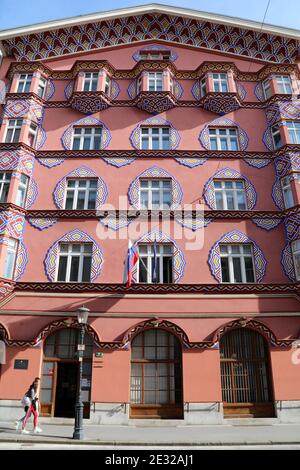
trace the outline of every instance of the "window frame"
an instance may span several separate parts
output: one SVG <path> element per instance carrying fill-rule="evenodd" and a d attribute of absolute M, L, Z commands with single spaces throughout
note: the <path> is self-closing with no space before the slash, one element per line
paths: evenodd
<path fill-rule="evenodd" d="M 238 133 L 238 129 L 235 127 L 208 127 L 209 138 L 210 142 L 210 150 L 215 151 L 240 151 L 240 146 Z M 234 136 L 237 148 L 232 150 L 231 146 L 232 142 L 231 141 Z M 212 149 L 212 140 L 216 140 L 216 149 Z M 225 149 L 222 148 L 222 140 L 225 140 L 227 148 Z M 225 131 L 225 134 L 220 134 L 220 131 Z M 230 131 L 235 131 L 235 134 L 230 134 Z M 214 135 L 211 131 L 215 131 Z"/>
<path fill-rule="evenodd" d="M 300 122 L 291 120 L 287 120 L 286 122 L 286 126 L 289 137 L 289 143 L 291 144 L 300 145 Z M 293 143 L 292 140 L 295 140 Z"/>
<path fill-rule="evenodd" d="M 79 243 L 65 242 L 61 241 L 58 246 L 58 255 L 56 275 L 56 282 L 65 282 L 63 283 L 73 282 L 82 283 L 87 282 L 87 283 L 91 282 L 91 278 L 93 251 L 93 243 Z M 76 258 L 74 257 L 79 257 L 78 273 L 77 280 L 70 280 L 71 271 L 72 265 L 72 258 Z M 82 281 L 84 262 L 83 264 L 84 258 L 90 258 L 90 266 L 89 281 Z M 59 275 L 60 261 L 62 257 L 67 258 L 65 280 L 58 280 Z M 65 244 L 68 248 L 68 252 L 61 252 L 61 246 Z M 91 246 L 91 252 L 84 252 L 86 244 Z M 73 250 L 73 245 L 80 246 L 80 251 L 78 252 Z"/>
<path fill-rule="evenodd" d="M 26 203 L 26 199 L 28 190 L 29 182 L 29 178 L 27 175 L 21 174 L 17 190 L 16 200 L 15 204 L 19 206 L 20 207 L 25 207 Z"/>
<path fill-rule="evenodd" d="M 174 246 L 170 243 L 156 243 L 157 272 L 158 280 L 154 283 L 165 284 L 174 284 L 174 270 L 173 266 L 174 250 Z M 141 243 L 138 245 L 139 255 L 139 259 L 137 265 L 137 284 L 152 284 L 153 265 L 152 262 L 154 258 L 154 243 Z M 163 258 L 171 258 L 171 281 L 165 283 L 160 280 L 163 280 Z M 140 264 L 144 263 L 146 270 L 147 281 L 145 282 L 140 281 Z M 171 247 L 171 253 L 164 253 L 164 247 Z M 146 247 L 147 253 L 140 253 L 140 247 Z"/>
<path fill-rule="evenodd" d="M 142 210 L 170 210 L 172 203 L 172 178 L 139 178 L 139 208 Z M 157 191 L 159 198 L 159 207 L 153 207 L 153 193 Z M 165 193 L 169 193 L 170 197 L 170 204 L 168 208 L 164 208 L 164 197 Z M 148 207 L 142 207 L 142 193 L 147 193 Z M 166 181 L 170 182 L 169 188 L 163 186 Z M 153 182 L 159 182 L 158 188 L 153 187 Z M 148 187 L 142 187 L 142 182 L 148 182 Z"/>
<path fill-rule="evenodd" d="M 296 240 L 294 240 L 291 244 L 291 248 L 293 261 L 295 273 L 295 276 L 297 281 L 300 280 L 300 239 Z M 299 257 L 299 271 L 298 273 L 297 266 L 296 257 Z M 299 248 L 294 249 L 294 246 L 297 246 L 299 243 Z"/>
<path fill-rule="evenodd" d="M 7 143 L 16 143 L 20 142 L 20 139 L 21 131 L 23 123 L 23 119 L 9 119 L 6 129 L 5 137 L 4 142 Z M 9 131 L 12 131 L 11 137 L 9 140 L 8 137 Z M 17 133 L 17 140 L 15 137 Z M 13 125 L 10 123 L 14 123 Z"/>
<path fill-rule="evenodd" d="M 84 72 L 84 76 L 82 88 L 82 91 L 87 92 L 95 92 L 98 90 L 98 86 L 99 72 Z M 87 75 L 90 75 L 90 77 L 87 77 Z M 84 89 L 87 88 L 89 89 Z"/>
<path fill-rule="evenodd" d="M 227 73 L 213 73 L 211 74 L 213 86 L 213 92 L 218 93 L 227 93 L 229 92 L 229 88 L 228 77 Z M 223 90 L 223 85 L 225 85 L 226 90 Z M 219 90 L 215 90 L 218 86 Z"/>
<path fill-rule="evenodd" d="M 290 176 L 286 176 L 286 177 L 281 178 L 280 184 L 281 182 L 281 187 L 283 195 L 285 208 L 288 209 L 294 206 L 294 204 L 295 206 L 293 193 L 291 185 Z M 291 198 L 290 202 L 289 199 L 289 198 Z M 291 201 L 291 205 L 289 204 Z"/>
<path fill-rule="evenodd" d="M 72 138 L 72 142 L 71 149 L 74 150 L 87 150 L 85 151 L 92 150 L 101 150 L 102 134 L 103 129 L 102 126 L 75 126 L 73 127 Z M 84 149 L 84 142 L 85 136 L 86 138 L 85 132 L 88 128 L 92 130 L 91 134 L 86 135 L 91 137 L 90 144 L 90 148 L 86 149 Z M 95 148 L 95 137 L 99 137 L 100 135 L 100 139 L 99 148 Z M 79 139 L 79 147 L 78 149 L 74 149 L 74 143 L 75 139 Z M 76 128 L 81 130 L 80 135 L 75 133 Z M 100 128 L 100 133 L 96 135 L 96 130 Z"/>
<path fill-rule="evenodd" d="M 246 192 L 245 183 L 245 179 L 222 179 L 217 178 L 213 179 L 215 198 L 216 210 L 223 210 L 230 211 L 228 210 L 244 211 L 248 210 Z M 228 208 L 227 192 L 233 193 L 233 202 L 234 208 Z M 238 207 L 239 203 L 238 202 L 238 193 L 243 193 L 244 202 L 245 208 L 241 209 Z M 216 193 L 221 193 L 222 197 L 222 208 L 217 208 L 217 202 Z M 232 188 L 226 188 L 226 182 L 231 182 L 233 186 Z M 242 183 L 243 187 L 242 189 L 236 187 L 236 183 Z M 216 188 L 215 185 L 216 182 L 221 183 L 221 188 Z"/>
<path fill-rule="evenodd" d="M 273 144 L 275 149 L 277 150 L 283 146 L 282 138 L 281 135 L 280 128 L 278 124 L 276 124 L 271 127 L 271 132 Z M 279 136 L 279 140 L 276 144 L 275 138 L 278 134 Z"/>
<path fill-rule="evenodd" d="M 96 178 L 67 178 L 66 183 L 66 187 L 63 208 L 64 206 L 64 210 L 96 210 L 97 187 L 98 179 Z M 77 208 L 78 202 L 79 191 L 86 193 L 84 195 L 84 208 Z M 90 202 L 90 193 L 95 192 L 95 207 L 93 208 L 88 207 Z M 72 201 L 72 208 L 67 208 L 66 206 L 68 198 L 68 192 L 72 193 L 73 200 Z M 88 183 L 86 187 L 80 187 L 79 182 L 85 181 Z M 75 181 L 75 187 L 68 187 L 68 183 L 71 181 Z M 90 181 L 96 181 L 96 186 L 93 188 L 90 187 Z"/>
<path fill-rule="evenodd" d="M 10 238 L 8 241 L 7 253 L 6 254 L 3 271 L 3 276 L 5 279 L 9 279 L 13 280 L 15 277 L 15 272 L 17 255 L 19 243 L 17 239 Z M 10 255 L 12 254 L 13 256 L 13 261 L 9 266 Z M 8 271 L 8 268 L 10 268 L 10 271 Z"/>
<path fill-rule="evenodd" d="M 276 90 L 278 94 L 292 94 L 293 92 L 292 83 L 290 75 L 275 75 L 276 86 Z M 278 88 L 282 87 L 283 89 L 283 91 L 282 91 Z M 287 85 L 286 80 L 288 80 L 288 84 Z"/>
<path fill-rule="evenodd" d="M 221 271 L 221 283 L 225 284 L 232 283 L 247 283 L 251 284 L 256 283 L 256 277 L 254 261 L 253 250 L 253 245 L 250 243 L 238 243 L 234 244 L 228 243 L 220 243 L 219 246 L 220 257 Z M 253 277 L 253 281 L 247 281 L 246 272 L 245 262 L 245 258 L 251 258 L 252 262 Z M 241 281 L 235 281 L 234 265 L 233 258 L 240 258 Z M 224 281 L 223 278 L 222 258 L 226 258 L 228 261 L 228 269 L 229 281 Z M 244 253 L 244 246 L 250 246 L 251 250 L 251 254 L 247 253 Z M 232 249 L 233 245 L 234 247 L 239 246 L 239 253 L 233 253 Z M 226 254 L 221 252 L 221 246 L 226 246 L 228 250 Z"/>
<path fill-rule="evenodd" d="M 45 77 L 41 76 L 39 80 L 39 81 L 36 93 L 42 100 L 44 97 L 47 85 L 47 79 Z M 42 90 L 42 93 L 39 93 L 39 90 Z"/>
<path fill-rule="evenodd" d="M 147 91 L 152 92 L 160 92 L 164 91 L 163 74 L 162 72 L 148 72 L 148 86 Z"/>
<path fill-rule="evenodd" d="M 20 76 L 18 80 L 17 91 L 15 92 L 20 93 L 29 93 L 33 77 L 33 74 L 31 73 L 23 73 L 25 74 L 20 74 Z M 24 90 L 28 84 L 29 84 L 28 90 Z M 22 86 L 22 90 L 19 90 L 20 86 L 21 84 Z M 26 77 L 22 79 L 22 76 L 24 76 Z M 27 78 L 30 77 L 30 80 Z"/>
<path fill-rule="evenodd" d="M 170 127 L 164 126 L 141 126 L 140 131 L 140 149 L 143 150 L 170 150 Z M 167 134 L 162 131 L 165 130 L 168 129 L 168 147 L 169 148 L 165 149 L 163 147 L 163 140 L 164 142 L 163 136 Z M 153 149 L 153 138 L 157 137 L 158 136 L 159 149 Z M 143 138 L 147 135 L 148 137 L 148 148 L 144 149 L 143 148 Z M 153 129 L 159 129 L 158 133 L 153 134 Z M 149 132 L 143 134 L 143 130 L 147 129 L 148 131 Z"/>
<path fill-rule="evenodd" d="M 262 87 L 263 93 L 265 100 L 268 100 L 272 95 L 271 83 L 269 78 L 268 78 L 262 81 Z"/>
<path fill-rule="evenodd" d="M 6 203 L 7 201 L 8 196 L 10 187 L 12 172 L 10 171 L 0 171 L 0 203 Z M 5 194 L 5 190 L 7 191 L 5 195 L 5 200 L 2 200 L 3 194 L 4 192 Z M 7 178 L 7 175 L 9 175 L 9 178 Z"/>

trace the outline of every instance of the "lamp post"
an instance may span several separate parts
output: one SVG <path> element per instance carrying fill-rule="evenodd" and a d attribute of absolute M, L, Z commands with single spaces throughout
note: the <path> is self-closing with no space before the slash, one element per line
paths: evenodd
<path fill-rule="evenodd" d="M 84 338 L 85 328 L 90 310 L 82 305 L 77 311 L 77 318 L 80 325 L 80 335 L 79 342 L 77 346 L 79 365 L 77 385 L 77 392 L 75 408 L 75 422 L 74 426 L 73 439 L 83 440 L 83 413 L 82 390 L 82 378 L 83 366 L 84 342 Z"/>

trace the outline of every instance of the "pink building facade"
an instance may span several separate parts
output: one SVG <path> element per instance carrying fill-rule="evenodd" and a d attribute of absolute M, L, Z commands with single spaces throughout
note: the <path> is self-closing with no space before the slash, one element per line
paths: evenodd
<path fill-rule="evenodd" d="M 299 32 L 268 26 L 259 32 L 259 24 L 175 8 L 155 6 L 135 8 L 35 26 L 0 34 L 3 57 L 0 73 L 1 120 L 0 135 L 0 345 L 2 349 L 0 376 L 0 420 L 20 417 L 22 395 L 35 376 L 42 376 L 41 404 L 43 417 L 74 417 L 78 362 L 77 349 L 78 335 L 77 309 L 83 305 L 90 310 L 85 337 L 83 364 L 84 416 L 91 422 L 105 424 L 127 424 L 136 418 L 182 419 L 185 424 L 220 423 L 231 417 L 270 417 L 282 422 L 300 421 L 300 302 L 299 298 L 300 258 L 299 208 L 300 196 L 300 111 Z M 139 254 L 130 288 L 123 282 L 129 238 Z"/>

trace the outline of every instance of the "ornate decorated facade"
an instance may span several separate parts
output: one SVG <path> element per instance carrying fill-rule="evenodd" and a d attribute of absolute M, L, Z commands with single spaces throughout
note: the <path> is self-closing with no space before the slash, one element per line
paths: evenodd
<path fill-rule="evenodd" d="M 74 417 L 78 357 L 77 346 L 78 336 L 77 309 L 84 304 L 90 311 L 86 329 L 82 385 L 85 417 L 97 424 L 126 424 L 135 419 L 180 418 L 185 424 L 222 423 L 230 417 L 269 417 L 281 422 L 300 421 L 300 259 L 300 99 L 299 32 L 240 20 L 158 5 L 99 14 L 14 30 L 0 33 L 0 45 L 3 56 L 0 72 L 0 339 L 4 343 L 5 357 L 0 355 L 0 419 L 19 417 L 24 386 L 40 375 L 42 415 L 48 417 Z M 133 285 L 127 288 L 124 279 L 129 238 L 140 256 L 132 270 Z"/>

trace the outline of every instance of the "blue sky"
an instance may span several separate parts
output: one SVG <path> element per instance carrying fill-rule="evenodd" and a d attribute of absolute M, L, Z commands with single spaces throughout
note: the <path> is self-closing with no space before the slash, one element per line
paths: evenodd
<path fill-rule="evenodd" d="M 0 0 L 0 29 L 7 29 L 42 22 L 80 15 L 151 3 L 151 1 L 125 0 L 110 0 L 108 3 L 100 0 L 52 0 L 48 1 L 34 0 L 27 1 L 21 0 Z M 160 2 L 167 5 L 172 5 L 233 16 L 258 21 L 262 21 L 268 1 L 268 0 L 184 0 L 178 1 L 174 0 L 170 2 L 166 0 Z M 299 0 L 271 0 L 265 22 L 271 24 L 300 29 Z"/>

